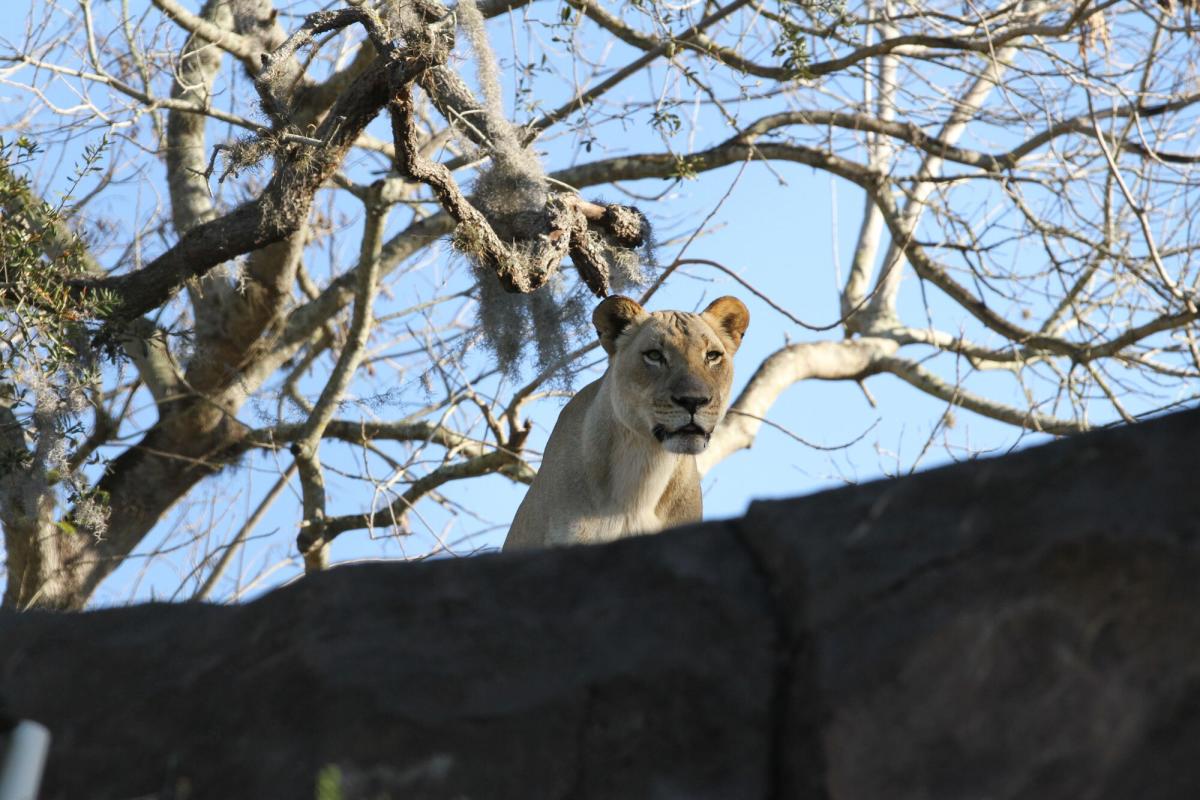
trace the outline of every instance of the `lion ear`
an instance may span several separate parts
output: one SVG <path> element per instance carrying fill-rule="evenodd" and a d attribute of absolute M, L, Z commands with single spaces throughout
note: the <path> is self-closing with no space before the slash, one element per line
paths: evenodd
<path fill-rule="evenodd" d="M 731 342 L 733 351 L 739 347 L 749 323 L 749 311 L 742 301 L 732 296 L 724 296 L 715 300 L 702 312 L 702 316 L 707 319 L 714 329 L 725 336 Z"/>
<path fill-rule="evenodd" d="M 648 317 L 647 312 L 635 300 L 619 295 L 609 297 L 599 304 L 594 311 L 592 317 L 601 345 L 610 356 L 615 352 L 617 339 L 627 327 Z"/>

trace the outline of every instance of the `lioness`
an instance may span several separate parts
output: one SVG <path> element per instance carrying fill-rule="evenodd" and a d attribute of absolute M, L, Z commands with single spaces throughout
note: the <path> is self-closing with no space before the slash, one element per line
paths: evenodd
<path fill-rule="evenodd" d="M 540 470 L 516 514 L 504 546 L 504 550 L 608 541 L 698 520 L 703 510 L 695 455 L 703 451 L 726 410 L 733 371 L 732 358 L 749 323 L 746 305 L 734 297 L 718 298 L 699 314 L 675 311 L 646 312 L 635 300 L 615 295 L 602 302 L 593 312 L 593 322 L 610 362 L 603 377 L 582 389 L 564 408 L 549 439 Z"/>

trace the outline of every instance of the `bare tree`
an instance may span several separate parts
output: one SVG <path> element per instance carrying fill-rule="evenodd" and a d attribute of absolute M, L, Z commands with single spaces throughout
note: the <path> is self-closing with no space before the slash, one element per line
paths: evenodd
<path fill-rule="evenodd" d="M 3 330 L 0 340 L 0 512 L 7 563 L 5 606 L 80 608 L 174 507 L 202 485 L 255 459 L 279 473 L 261 504 L 223 541 L 200 509 L 169 553 L 193 597 L 208 597 L 271 503 L 290 486 L 306 569 L 322 569 L 333 539 L 352 530 L 403 536 L 430 506 L 470 514 L 441 493 L 446 484 L 493 474 L 524 483 L 532 476 L 529 411 L 585 360 L 590 340 L 583 324 L 593 296 L 619 290 L 648 296 L 685 269 L 714 272 L 758 295 L 799 339 L 759 364 L 701 463 L 705 471 L 752 442 L 781 391 L 803 379 L 858 381 L 887 372 L 931 397 L 1020 428 L 1063 435 L 1194 401 L 1200 369 L 1193 205 L 1197 198 L 1196 30 L 1191 3 L 1027 0 L 992 7 L 960 2 L 756 2 L 496 2 L 207 0 L 196 12 L 177 0 L 37 2 L 19 34 L 0 41 L 0 82 L 24 99 L 6 118 L 0 190 Z M 599 187 L 620 196 L 632 180 L 690 187 L 728 184 L 718 168 L 771 169 L 786 161 L 829 174 L 862 195 L 862 222 L 829 324 L 811 325 L 755 289 L 755 271 L 691 255 L 711 213 L 653 270 L 651 226 L 670 215 L 670 203 L 647 196 L 617 206 L 588 196 Z M 1009 374 L 1025 400 L 1017 402 L 973 387 L 980 374 Z M 361 489 L 334 514 L 326 482 L 331 470 Z M 625 130 L 654 131 L 661 147 L 631 151 Z M 487 32 L 511 38 L 498 57 Z"/>

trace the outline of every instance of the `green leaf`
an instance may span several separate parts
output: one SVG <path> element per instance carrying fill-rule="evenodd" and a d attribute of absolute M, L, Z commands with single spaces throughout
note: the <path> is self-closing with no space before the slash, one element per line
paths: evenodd
<path fill-rule="evenodd" d="M 342 787 L 342 775 L 338 766 L 330 764 L 324 767 L 318 772 L 315 793 L 316 800 L 342 800 L 343 796 Z"/>

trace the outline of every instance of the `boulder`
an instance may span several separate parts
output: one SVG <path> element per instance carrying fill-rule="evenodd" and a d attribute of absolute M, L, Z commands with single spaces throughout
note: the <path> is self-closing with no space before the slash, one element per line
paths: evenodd
<path fill-rule="evenodd" d="M 88 798 L 744 798 L 1113 800 L 1200 797 L 1200 441 L 1200 412 L 1191 411 L 989 459 L 792 500 L 756 503 L 743 519 L 705 524 L 603 546 L 412 564 L 346 566 L 298 582 L 241 607 L 155 604 L 77 614 L 0 613 L 0 692 L 12 714 L 41 721 L 55 734 L 42 798 Z"/>

